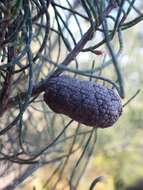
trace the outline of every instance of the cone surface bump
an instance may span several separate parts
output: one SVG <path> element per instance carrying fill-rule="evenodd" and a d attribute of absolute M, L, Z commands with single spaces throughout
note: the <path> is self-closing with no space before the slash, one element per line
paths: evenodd
<path fill-rule="evenodd" d="M 44 96 L 44 100 L 47 104 L 54 112 L 64 114 L 77 121 L 86 125 L 95 127 L 99 128 L 103 128 L 112 126 L 117 120 L 121 114 L 122 112 L 122 106 L 120 97 L 111 89 L 108 88 L 100 84 L 98 84 L 94 82 L 83 80 L 76 79 L 68 76 L 63 75 L 61 76 L 52 78 L 48 81 Z"/>

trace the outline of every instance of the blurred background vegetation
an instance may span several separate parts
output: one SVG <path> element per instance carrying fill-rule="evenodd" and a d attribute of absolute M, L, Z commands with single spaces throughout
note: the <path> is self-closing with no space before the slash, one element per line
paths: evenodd
<path fill-rule="evenodd" d="M 122 71 L 123 69 L 125 80 L 126 97 L 125 102 L 129 98 L 139 89 L 141 90 L 137 97 L 132 101 L 124 108 L 122 117 L 118 121 L 113 128 L 109 128 L 104 130 L 98 128 L 98 136 L 94 152 L 89 163 L 87 170 L 80 183 L 79 190 L 88 189 L 91 183 L 95 178 L 97 176 L 104 176 L 105 178 L 102 182 L 97 184 L 95 189 L 100 190 L 126 190 L 128 186 L 134 186 L 141 178 L 143 181 L 143 162 L 142 158 L 143 144 L 143 140 L 142 136 L 143 130 L 143 94 L 142 90 L 143 70 L 143 66 L 142 62 L 143 58 L 143 47 L 142 43 L 143 37 L 142 22 L 133 29 L 127 30 L 124 34 L 124 39 L 126 42 L 123 55 L 121 59 Z M 43 189 L 44 184 L 46 184 L 47 176 L 48 170 L 49 172 L 49 167 L 43 167 L 43 168 L 34 173 L 33 177 L 29 179 L 24 183 L 24 188 L 22 185 L 19 189 L 28 189 L 33 187 L 34 185 L 36 189 Z M 62 190 L 65 184 L 63 180 L 58 189 Z M 140 190 L 143 190 L 143 185 L 141 183 Z M 48 187 L 44 188 L 48 190 Z"/>
<path fill-rule="evenodd" d="M 119 51 L 117 59 L 123 79 L 125 94 L 125 99 L 123 99 L 123 105 L 130 98 L 140 89 L 140 93 L 128 104 L 124 107 L 122 116 L 114 126 L 110 128 L 93 130 L 91 127 L 85 126 L 76 122 L 72 122 L 65 116 L 53 113 L 43 101 L 42 91 L 34 96 L 30 90 L 31 80 L 34 87 L 52 73 L 58 70 L 60 64 L 78 43 L 79 40 L 83 38 L 84 34 L 97 18 L 100 15 L 94 15 L 94 9 L 92 13 L 92 17 L 82 8 L 83 4 L 90 1 L 53 1 L 31 0 L 28 7 L 28 1 L 23 1 L 17 0 L 12 2 L 16 9 L 12 10 L 13 15 L 11 23 L 19 23 L 18 20 L 21 15 L 26 19 L 24 27 L 16 28 L 20 32 L 10 36 L 10 39 L 4 38 L 5 43 L 1 45 L 0 53 L 1 62 L 0 66 L 1 72 L 1 88 L 2 90 L 9 66 L 6 64 L 13 61 L 15 66 L 12 78 L 11 92 L 7 97 L 11 103 L 19 106 L 10 108 L 1 117 L 1 129 L 4 130 L 6 126 L 11 126 L 6 133 L 0 132 L 0 177 L 0 188 L 4 188 L 6 184 L 6 190 L 16 189 L 17 190 L 63 190 L 69 189 L 69 182 L 72 190 L 77 188 L 71 185 L 79 185 L 77 190 L 88 190 L 92 182 L 99 176 L 103 176 L 105 178 L 96 185 L 94 189 L 101 190 L 134 190 L 129 186 L 134 186 L 138 181 L 143 180 L 142 149 L 143 149 L 142 127 L 143 123 L 143 94 L 142 90 L 143 70 L 143 31 L 142 22 L 122 32 L 122 42 L 119 42 L 119 37 L 120 29 L 114 36 L 112 43 L 116 56 Z M 74 61 L 70 62 L 70 67 L 62 69 L 62 72 L 72 76 L 95 81 L 101 76 L 111 80 L 117 84 L 121 93 L 122 89 L 122 83 L 118 77 L 112 60 L 112 56 L 109 52 L 106 43 L 96 49 L 98 51 L 93 53 L 93 46 L 104 39 L 104 31 L 99 27 L 93 36 L 92 40 L 88 39 L 85 48 L 90 49 L 79 53 Z M 119 1 L 103 1 L 109 3 L 118 3 L 126 13 L 126 6 L 132 5 L 133 11 L 129 14 L 125 23 L 129 22 L 138 15 L 142 18 L 141 12 L 143 4 L 140 0 L 132 1 L 127 0 Z M 9 61 L 7 54 L 9 48 L 15 48 L 16 53 L 13 59 Z M 108 30 L 112 32 L 116 19 L 110 20 Z M 24 12 L 30 9 L 33 15 L 30 23 L 30 13 L 26 18 Z M 47 13 L 43 7 L 45 1 L 50 18 L 50 23 Z M 1 1 L 0 8 L 3 11 L 3 6 L 7 1 Z M 111 15 L 117 17 L 116 10 L 112 10 Z M 26 92 L 26 98 L 22 99 L 21 92 Z M 98 82 L 106 83 L 107 87 L 112 85 L 107 82 L 98 80 Z M 61 136 L 55 141 L 56 137 L 63 131 Z M 54 141 L 57 142 L 50 147 L 49 144 Z M 73 11 L 68 11 L 64 7 L 68 7 Z M 31 62 L 29 52 L 31 53 L 33 59 Z M 16 100 L 10 97 L 17 97 L 16 103 L 12 103 Z M 6 26 L 8 31 L 11 30 L 10 26 Z M 1 21 L 5 17 L 2 12 Z M 67 23 L 59 19 L 63 18 Z M 67 126 L 69 126 L 67 130 L 63 130 Z M 3 40 L 1 34 L 0 42 Z M 96 79 L 92 74 L 98 76 Z M 28 49 L 25 56 L 25 49 Z M 18 61 L 14 58 L 18 56 Z M 140 190 L 143 188 L 141 183 Z M 24 3 L 26 5 L 23 11 Z M 128 4 L 122 7 L 124 3 Z M 123 22 L 120 26 L 124 26 Z M 75 151 L 74 155 L 71 151 Z M 74 166 L 78 163 L 77 167 Z"/>

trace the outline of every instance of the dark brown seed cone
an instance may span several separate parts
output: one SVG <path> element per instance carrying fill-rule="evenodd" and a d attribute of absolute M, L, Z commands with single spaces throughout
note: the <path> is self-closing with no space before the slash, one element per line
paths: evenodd
<path fill-rule="evenodd" d="M 81 80 L 69 77 L 70 76 L 66 76 L 62 75 L 64 76 L 54 77 L 52 78 L 48 81 L 44 96 L 44 100 L 47 104 L 54 112 L 64 114 L 77 121 L 86 125 L 92 126 L 94 127 L 103 128 L 112 126 L 117 120 L 118 119 L 122 112 L 122 106 L 120 97 L 111 89 L 108 88 L 100 84 L 95 83 L 90 81 Z"/>

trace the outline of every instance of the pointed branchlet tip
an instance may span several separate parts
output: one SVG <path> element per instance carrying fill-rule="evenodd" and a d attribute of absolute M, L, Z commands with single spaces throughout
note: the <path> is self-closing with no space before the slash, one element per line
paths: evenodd
<path fill-rule="evenodd" d="M 117 93 L 112 89 L 106 87 L 100 84 L 91 81 L 81 80 L 64 75 L 61 76 L 55 77 L 53 77 L 48 80 L 44 95 L 44 100 L 46 103 L 54 112 L 67 115 L 68 116 L 74 120 L 83 124 L 94 127 L 99 128 L 104 128 L 112 126 L 118 119 L 120 116 L 122 112 L 122 104 L 121 99 Z"/>

